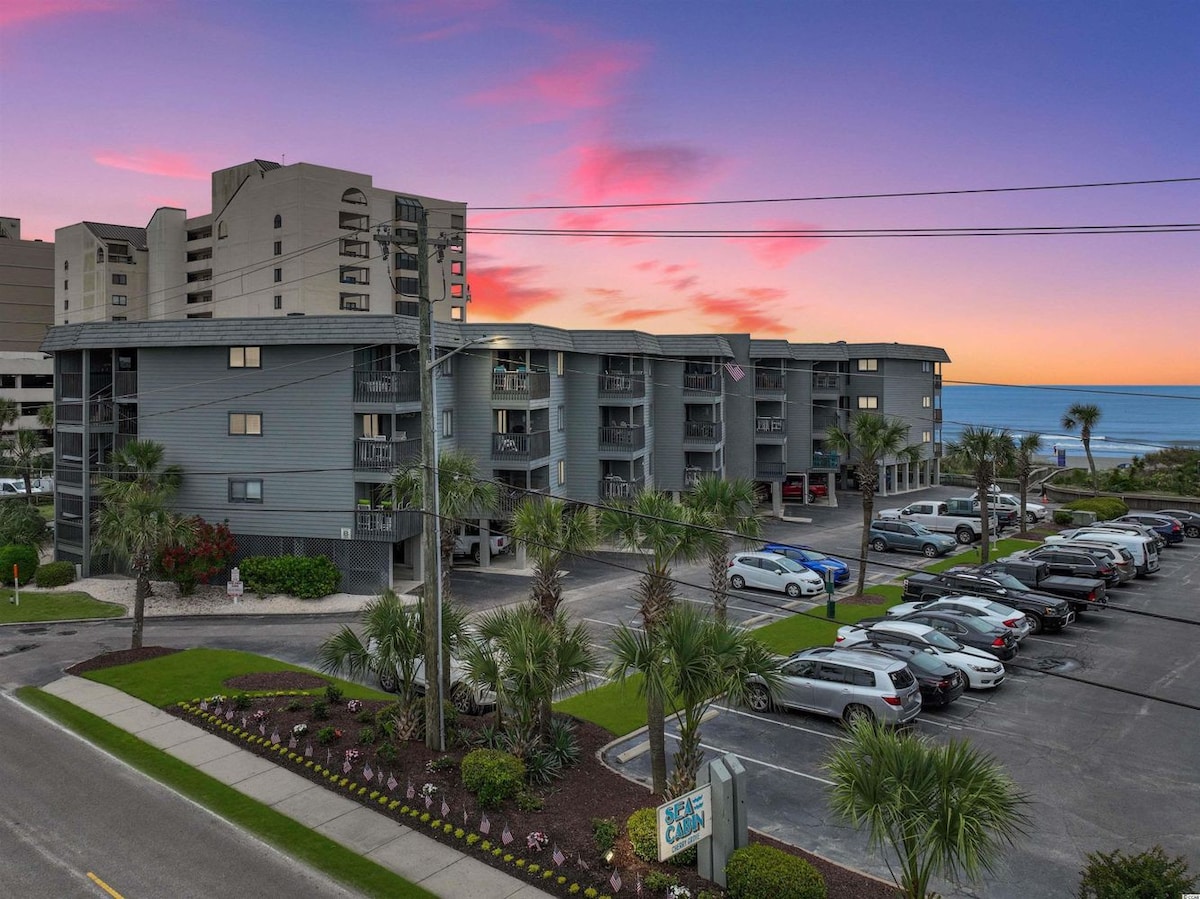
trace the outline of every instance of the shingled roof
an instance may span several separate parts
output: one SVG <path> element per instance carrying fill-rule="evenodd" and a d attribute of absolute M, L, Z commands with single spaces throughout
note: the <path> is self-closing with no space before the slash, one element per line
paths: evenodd
<path fill-rule="evenodd" d="M 147 233 L 145 228 L 121 225 L 91 222 L 82 222 L 93 234 L 98 240 L 105 241 L 115 240 L 128 242 L 132 248 L 143 251 L 147 250 Z"/>

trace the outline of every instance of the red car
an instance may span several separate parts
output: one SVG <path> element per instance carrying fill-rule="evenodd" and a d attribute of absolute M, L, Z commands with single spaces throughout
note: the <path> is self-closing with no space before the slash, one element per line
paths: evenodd
<path fill-rule="evenodd" d="M 803 499 L 805 495 L 805 486 L 803 481 L 797 480 L 789 480 L 782 483 L 782 496 L 785 500 L 790 499 Z M 818 498 L 825 498 L 828 494 L 827 487 L 822 484 L 809 483 L 807 493 L 807 497 L 810 502 Z"/>

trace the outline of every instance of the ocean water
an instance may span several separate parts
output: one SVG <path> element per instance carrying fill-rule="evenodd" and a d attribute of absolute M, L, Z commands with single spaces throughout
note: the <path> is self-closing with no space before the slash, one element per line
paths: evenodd
<path fill-rule="evenodd" d="M 946 385 L 942 389 L 943 441 L 953 442 L 967 425 L 1007 429 L 1017 435 L 1034 432 L 1041 433 L 1045 455 L 1051 454 L 1056 445 L 1070 456 L 1083 455 L 1077 427 L 1072 435 L 1061 426 L 1062 414 L 1074 403 L 1091 403 L 1100 408 L 1101 418 L 1093 430 L 1091 448 L 1096 457 L 1125 457 L 1142 455 L 1173 446 L 1200 446 L 1200 386 L 1069 386 L 1065 385 L 1009 386 Z"/>

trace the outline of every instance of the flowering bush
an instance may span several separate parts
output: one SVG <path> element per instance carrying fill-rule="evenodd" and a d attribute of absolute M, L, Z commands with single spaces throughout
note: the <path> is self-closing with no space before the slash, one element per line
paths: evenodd
<path fill-rule="evenodd" d="M 298 737 L 308 733 L 308 725 L 305 723 L 299 723 L 293 726 L 292 732 L 294 736 Z"/>
<path fill-rule="evenodd" d="M 421 788 L 420 792 L 423 797 L 432 798 L 438 791 L 438 787 L 431 783 L 425 783 Z"/>
<path fill-rule="evenodd" d="M 360 759 L 361 755 L 359 750 L 354 748 L 345 749 L 345 762 L 346 762 L 352 765 L 356 764 Z"/>
<path fill-rule="evenodd" d="M 354 713 L 361 711 L 362 707 L 362 701 L 355 699 L 350 699 L 347 704 L 347 708 L 349 712 Z"/>
<path fill-rule="evenodd" d="M 539 831 L 535 831 L 527 834 L 527 848 L 533 851 L 541 851 L 548 843 L 548 836 L 543 832 Z"/>
<path fill-rule="evenodd" d="M 225 570 L 237 549 L 236 542 L 227 524 L 223 522 L 214 526 L 197 516 L 194 520 L 196 526 L 195 539 L 190 547 L 178 546 L 169 547 L 161 552 L 157 561 L 158 567 L 167 579 L 177 584 L 182 596 L 192 595 L 198 583 L 206 584 L 216 575 Z"/>
<path fill-rule="evenodd" d="M 673 885 L 668 888 L 667 893 L 668 899 L 691 899 L 691 892 L 687 887 L 680 885 Z"/>
<path fill-rule="evenodd" d="M 262 721 L 268 717 L 268 711 L 264 709 L 260 709 L 253 712 L 253 717 L 255 721 Z"/>

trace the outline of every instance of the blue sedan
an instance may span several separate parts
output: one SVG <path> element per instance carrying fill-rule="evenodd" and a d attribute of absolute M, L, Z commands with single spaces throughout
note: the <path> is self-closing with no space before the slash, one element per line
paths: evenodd
<path fill-rule="evenodd" d="M 761 551 L 782 555 L 794 560 L 825 579 L 827 571 L 832 573 L 834 583 L 838 585 L 848 583 L 850 576 L 849 566 L 844 562 L 807 547 L 773 543 L 768 543 L 763 546 Z"/>

